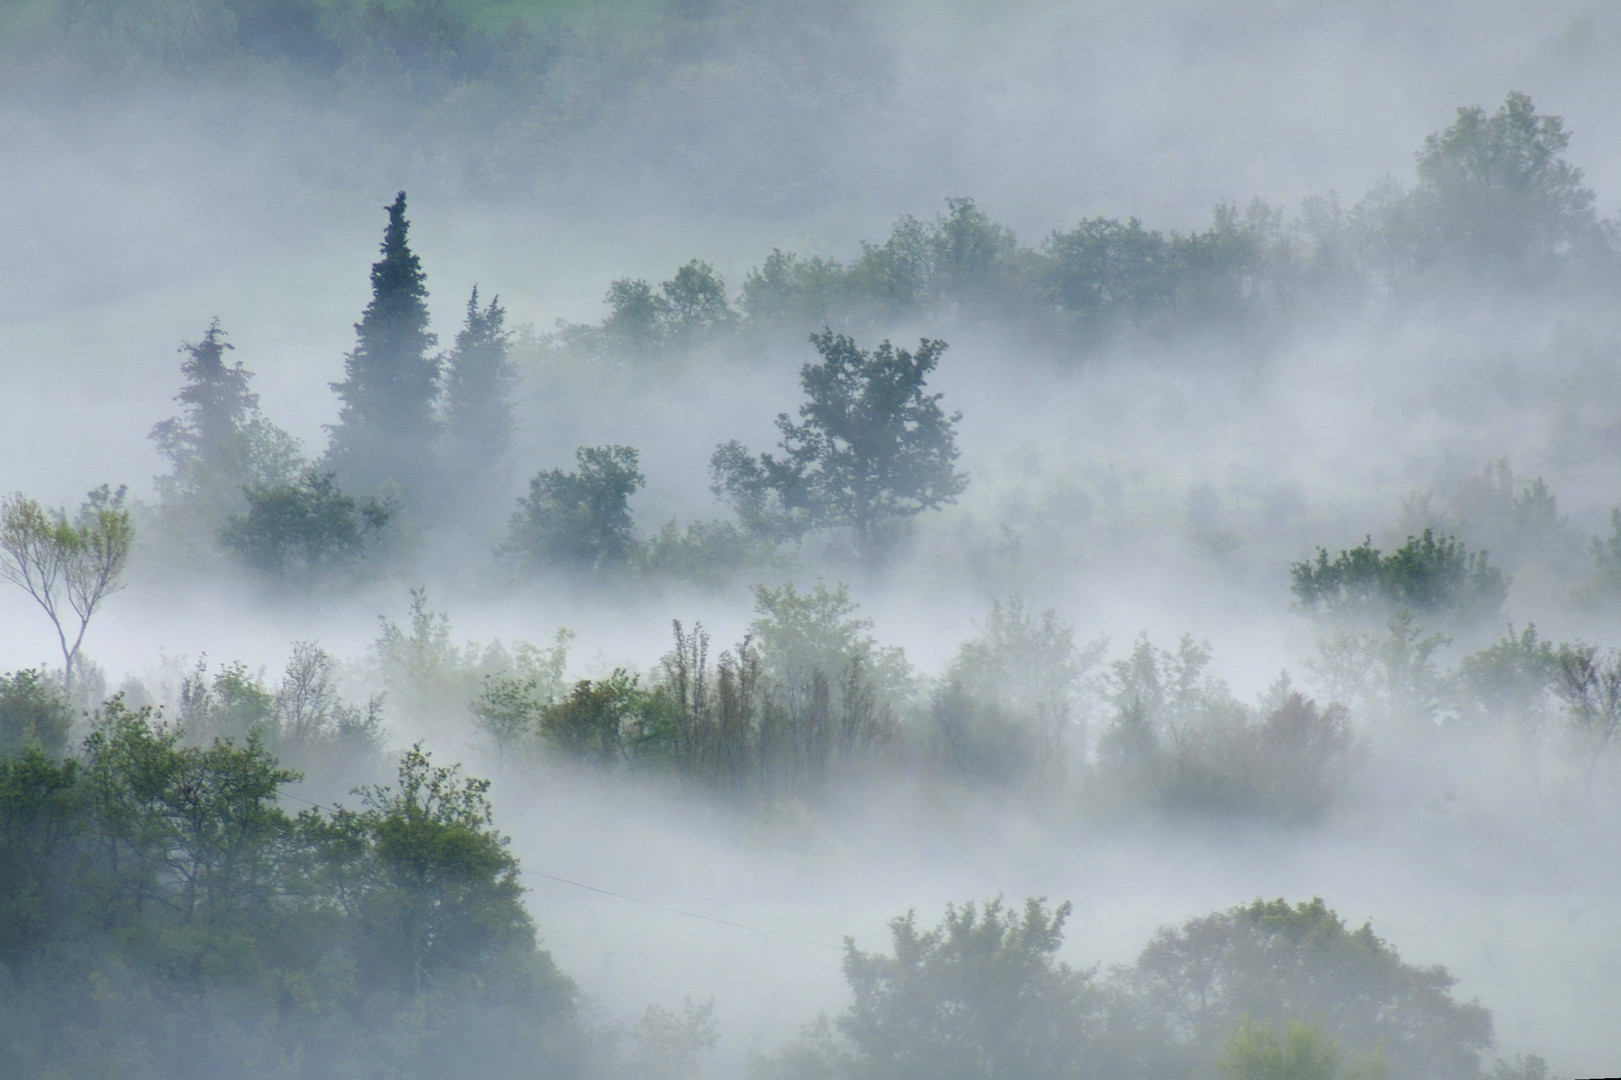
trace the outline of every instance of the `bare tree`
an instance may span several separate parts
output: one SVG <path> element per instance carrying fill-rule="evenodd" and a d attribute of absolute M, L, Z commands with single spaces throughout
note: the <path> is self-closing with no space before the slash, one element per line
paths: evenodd
<path fill-rule="evenodd" d="M 1565 706 L 1571 734 L 1586 758 L 1585 783 L 1590 788 L 1600 760 L 1621 738 L 1621 654 L 1614 650 L 1602 655 L 1594 646 L 1579 642 L 1560 648 L 1558 655 L 1559 672 L 1554 689 Z"/>
<path fill-rule="evenodd" d="M 57 632 L 64 660 L 64 688 L 71 693 L 75 663 L 90 619 L 106 597 L 124 586 L 123 575 L 134 534 L 129 511 L 123 507 L 125 487 L 113 492 L 105 485 L 92 492 L 72 522 L 62 510 L 51 511 L 23 493 L 13 493 L 0 504 L 0 576 L 24 589 L 46 612 Z"/>

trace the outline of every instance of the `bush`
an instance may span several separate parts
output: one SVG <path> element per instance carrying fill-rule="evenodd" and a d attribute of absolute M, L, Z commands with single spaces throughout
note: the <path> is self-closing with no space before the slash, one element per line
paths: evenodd
<path fill-rule="evenodd" d="M 577 473 L 554 469 L 537 473 L 510 520 L 508 539 L 500 551 L 529 569 L 550 567 L 595 570 L 626 565 L 638 548 L 628 497 L 645 485 L 636 449 L 623 446 L 580 447 L 576 452 Z"/>
<path fill-rule="evenodd" d="M 388 496 L 359 501 L 338 488 L 335 473 L 308 469 L 292 482 L 247 488 L 244 492 L 249 507 L 244 514 L 232 515 L 219 532 L 220 543 L 244 565 L 271 579 L 304 583 L 358 575 L 365 565 L 385 550 L 389 525 L 400 509 L 396 500 Z"/>
<path fill-rule="evenodd" d="M 1469 553 L 1461 542 L 1450 536 L 1437 537 L 1431 529 L 1425 529 L 1420 537 L 1411 537 L 1394 553 L 1386 557 L 1371 544 L 1371 537 L 1331 561 L 1326 550 L 1319 547 L 1316 560 L 1291 565 L 1292 588 L 1300 610 L 1328 618 L 1382 619 L 1399 610 L 1466 623 L 1494 616 L 1507 594 L 1508 578 L 1489 563 L 1486 551 Z"/>
<path fill-rule="evenodd" d="M 1403 963 L 1396 950 L 1366 926 L 1351 930 L 1320 898 L 1292 906 L 1281 900 L 1253 902 L 1160 931 L 1125 976 L 1145 1045 L 1157 1045 L 1158 1061 L 1142 1062 L 1138 1075 L 1184 1075 L 1220 1058 L 1232 1035 L 1248 1019 L 1275 1029 L 1291 1022 L 1320 1026 L 1349 1055 L 1385 1058 L 1392 1076 L 1421 1076 L 1444 1080 L 1472 1080 L 1480 1074 L 1479 1054 L 1491 1044 L 1491 1014 L 1477 1003 L 1459 1004 L 1450 995 L 1456 980 L 1442 967 L 1419 968 Z"/>
<path fill-rule="evenodd" d="M 949 905 L 939 927 L 921 932 L 912 913 L 890 922 L 894 956 L 862 953 L 848 940 L 843 970 L 856 1000 L 837 1024 L 856 1052 L 856 1076 L 880 1076 L 890 1080 L 980 1080 L 985 1077 L 1078 1077 L 1087 1075 L 1087 1041 L 1099 1001 L 1088 972 L 1076 971 L 1056 959 L 1071 905 L 1049 908 L 1042 900 L 1027 900 L 1022 911 L 1006 909 L 999 898 L 982 904 Z"/>
<path fill-rule="evenodd" d="M 38 669 L 24 669 L 8 675 L 0 675 L 0 754 L 13 754 L 37 749 L 52 757 L 59 756 L 65 749 L 73 715 L 62 688 Z"/>

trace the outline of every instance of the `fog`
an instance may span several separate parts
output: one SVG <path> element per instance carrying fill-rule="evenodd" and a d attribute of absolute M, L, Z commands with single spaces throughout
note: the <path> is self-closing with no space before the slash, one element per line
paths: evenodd
<path fill-rule="evenodd" d="M 1621 206 L 1621 13 L 1599 4 L 1010 3 L 507 5 L 489 19 L 526 18 L 555 36 L 502 67 L 365 50 L 319 65 L 273 35 L 253 39 L 248 3 L 186 3 L 144 23 L 104 5 L 36 0 L 0 17 L 0 372 L 0 488 L 72 510 L 98 484 L 128 485 L 138 531 L 127 582 L 90 620 L 84 648 L 103 689 L 180 714 L 185 676 L 238 661 L 272 693 L 296 642 L 318 642 L 339 660 L 348 701 L 382 691 L 383 741 L 391 755 L 421 739 L 438 760 L 490 778 L 496 825 L 510 836 L 540 943 L 579 987 L 591 1022 L 631 1026 L 648 1006 L 713 1001 L 720 1041 L 702 1056 L 704 1076 L 733 1079 L 851 1001 L 839 950 L 889 950 L 889 921 L 912 908 L 931 927 L 951 903 L 1032 897 L 1075 904 L 1060 957 L 1100 978 L 1133 962 L 1158 929 L 1261 898 L 1323 899 L 1353 927 L 1366 921 L 1414 967 L 1445 966 L 1494 1019 L 1484 1063 L 1534 1052 L 1555 1076 L 1604 1075 L 1618 1066 L 1613 1003 L 1621 998 L 1617 751 L 1597 751 L 1589 774 L 1567 750 L 1551 689 L 1542 725 L 1460 719 L 1449 689 L 1406 727 L 1372 690 L 1346 701 L 1360 756 L 1320 817 L 1150 809 L 1087 787 L 1122 701 L 1109 687 L 1140 636 L 1173 653 L 1184 634 L 1211 650 L 1206 671 L 1249 709 L 1283 671 L 1325 707 L 1340 689 L 1319 645 L 1338 630 L 1384 634 L 1384 619 L 1339 625 L 1303 611 L 1290 566 L 1370 541 L 1388 554 L 1432 524 L 1508 571 L 1506 595 L 1486 619 L 1426 622 L 1440 673 L 1533 623 L 1543 642 L 1621 646 L 1617 593 L 1597 594 L 1590 546 L 1609 534 L 1621 465 L 1615 223 Z M 1213 207 L 1264 200 L 1294 223 L 1306 198 L 1331 196 L 1348 212 L 1389 177 L 1413 191 L 1415 153 L 1470 105 L 1492 113 L 1515 90 L 1562 122 L 1606 237 L 1603 260 L 1524 287 L 1453 267 L 1319 302 L 1305 286 L 1247 322 L 1183 316 L 1095 337 L 1008 301 L 1006 316 L 963 297 L 834 317 L 859 345 L 949 342 L 927 385 L 956 424 L 963 493 L 909 520 L 884 560 L 865 561 L 838 528 L 691 575 L 520 567 L 495 552 L 536 472 L 574 469 L 576 447 L 634 446 L 646 483 L 628 501 L 640 543 L 664 526 L 735 516 L 711 490 L 710 455 L 731 438 L 757 454 L 779 445 L 778 413 L 797 418 L 811 325 L 759 320 L 641 360 L 570 345 L 569 329 L 602 325 L 613 281 L 663 282 L 694 258 L 712 265 L 733 300 L 774 249 L 855 264 L 907 214 L 932 223 L 966 195 L 1032 259 L 1050 234 L 1108 217 L 1187 238 L 1211 227 Z M 196 548 L 163 537 L 155 424 L 180 414 L 181 351 L 218 318 L 268 417 L 318 460 L 326 449 L 390 199 L 403 189 L 439 350 L 452 348 L 472 288 L 504 305 L 517 378 L 513 446 L 479 504 L 441 511 L 423 495 L 397 552 L 349 578 L 289 584 L 254 575 L 202 531 Z M 895 698 L 892 749 L 813 792 L 763 793 L 745 807 L 670 773 L 576 762 L 537 735 L 519 750 L 494 745 L 468 705 L 504 669 L 489 650 L 573 631 L 561 690 L 626 669 L 654 687 L 675 620 L 705 627 L 716 658 L 766 617 L 751 586 L 845 584 L 877 645 L 903 648 L 915 681 Z M 1104 649 L 1076 684 L 1065 784 L 954 781 L 938 760 L 935 707 L 964 645 L 1014 596 Z M 378 636 L 410 622 L 411 588 L 446 617 L 457 668 L 414 700 Z M 1533 542 L 1485 517 L 1468 486 L 1503 460 L 1515 494 L 1541 479 L 1556 496 L 1559 526 Z M 0 589 L 0 671 L 61 667 L 55 634 L 33 599 Z M 388 768 L 289 789 L 325 806 Z"/>

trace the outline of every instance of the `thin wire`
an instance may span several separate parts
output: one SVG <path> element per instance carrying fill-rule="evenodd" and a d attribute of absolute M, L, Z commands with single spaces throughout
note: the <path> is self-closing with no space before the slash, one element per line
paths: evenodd
<path fill-rule="evenodd" d="M 816 947 L 842 952 L 842 946 L 749 925 L 640 898 L 533 869 L 519 866 L 519 872 L 632 903 L 719 925 Z M 281 791 L 280 796 L 330 813 L 335 812 L 333 808 Z"/>
<path fill-rule="evenodd" d="M 556 882 L 660 910 L 733 928 L 803 944 L 843 952 L 842 946 L 736 922 L 635 897 L 531 869 L 521 869 L 520 873 L 531 874 Z"/>

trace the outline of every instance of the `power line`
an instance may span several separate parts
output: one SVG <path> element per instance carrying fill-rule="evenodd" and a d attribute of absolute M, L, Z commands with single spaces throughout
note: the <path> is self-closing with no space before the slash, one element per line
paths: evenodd
<path fill-rule="evenodd" d="M 552 881 L 664 911 L 733 928 L 803 944 L 842 952 L 844 947 L 826 942 L 797 936 L 720 918 L 635 897 L 531 869 L 521 869 L 522 873 L 535 875 Z"/>
<path fill-rule="evenodd" d="M 842 952 L 842 946 L 741 923 L 636 897 L 533 869 L 520 866 L 519 872 L 624 901 L 731 928 L 821 948 Z M 335 812 L 332 808 L 282 791 L 279 796 L 331 813 Z"/>

